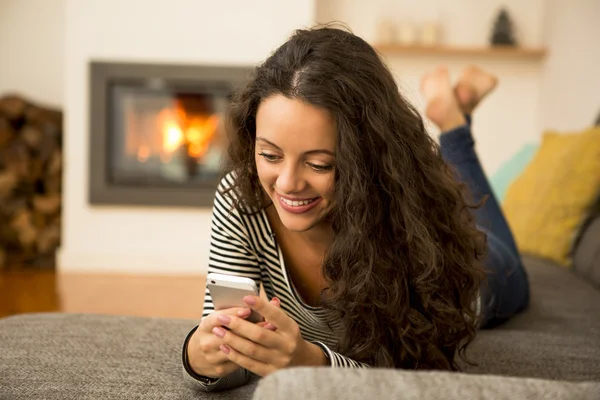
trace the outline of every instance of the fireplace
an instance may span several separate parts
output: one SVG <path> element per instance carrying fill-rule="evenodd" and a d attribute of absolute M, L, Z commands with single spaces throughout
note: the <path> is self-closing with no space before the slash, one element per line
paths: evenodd
<path fill-rule="evenodd" d="M 223 114 L 233 89 L 244 82 L 250 72 L 250 68 L 137 64 L 93 62 L 91 66 L 90 115 L 90 203 L 96 205 L 118 205 L 207 207 L 211 205 L 218 182 L 221 166 L 228 145 L 223 123 Z"/>

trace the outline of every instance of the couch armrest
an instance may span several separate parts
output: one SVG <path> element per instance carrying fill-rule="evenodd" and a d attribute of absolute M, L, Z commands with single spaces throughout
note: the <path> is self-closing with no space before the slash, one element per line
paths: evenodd
<path fill-rule="evenodd" d="M 340 399 L 351 400 L 388 399 L 435 399 L 446 400 L 520 398 L 539 398 L 547 396 L 557 400 L 587 400 L 597 399 L 600 392 L 600 382 L 572 382 L 510 377 L 431 371 L 423 372 L 386 369 L 340 369 L 316 368 L 293 368 L 279 371 L 261 380 L 253 397 L 254 400 L 276 400 L 283 399 L 328 400 Z"/>

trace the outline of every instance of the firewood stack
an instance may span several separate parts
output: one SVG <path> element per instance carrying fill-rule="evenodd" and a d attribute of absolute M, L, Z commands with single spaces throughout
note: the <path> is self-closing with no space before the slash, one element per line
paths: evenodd
<path fill-rule="evenodd" d="M 54 266 L 54 252 L 60 243 L 61 205 L 62 145 L 62 115 L 60 111 L 42 108 L 16 96 L 0 97 L 0 269 L 7 267 L 36 266 Z"/>

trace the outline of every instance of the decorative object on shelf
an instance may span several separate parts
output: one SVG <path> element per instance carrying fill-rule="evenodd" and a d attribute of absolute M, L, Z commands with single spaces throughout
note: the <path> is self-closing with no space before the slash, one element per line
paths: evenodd
<path fill-rule="evenodd" d="M 395 41 L 395 30 L 394 23 L 390 20 L 384 19 L 379 22 L 377 34 L 378 38 L 378 43 L 386 45 L 393 44 Z"/>
<path fill-rule="evenodd" d="M 513 28 L 513 24 L 511 19 L 506 9 L 502 8 L 499 12 L 495 20 L 492 33 L 491 40 L 491 46 L 516 46 L 517 44 L 514 35 Z"/>
<path fill-rule="evenodd" d="M 424 22 L 421 26 L 419 39 L 422 46 L 430 46 L 430 47 L 438 45 L 440 42 L 440 24 L 434 21 L 430 22 Z"/>
<path fill-rule="evenodd" d="M 396 42 L 400 44 L 408 46 L 415 45 L 417 41 L 417 31 L 415 25 L 409 22 L 401 22 L 396 27 Z"/>

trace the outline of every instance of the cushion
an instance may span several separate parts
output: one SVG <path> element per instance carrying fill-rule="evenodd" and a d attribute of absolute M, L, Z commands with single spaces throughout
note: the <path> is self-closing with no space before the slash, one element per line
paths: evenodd
<path fill-rule="evenodd" d="M 250 399 L 257 383 L 256 379 L 241 388 L 215 393 L 202 393 L 186 385 L 182 375 L 181 346 L 186 335 L 196 322 L 192 320 L 71 314 L 25 314 L 0 319 L 0 399 L 229 399 Z M 600 292 L 573 273 L 547 261 L 525 257 L 524 262 L 531 282 L 531 303 L 528 309 L 501 326 L 479 332 L 469 351 L 470 358 L 478 364 L 464 370 L 469 373 L 480 375 L 496 375 L 566 381 L 600 381 Z M 525 398 L 516 396 L 504 398 Z"/>
<path fill-rule="evenodd" d="M 538 152 L 520 177 L 515 180 L 508 190 L 503 205 L 504 211 L 515 236 L 517 244 L 522 252 L 553 260 L 565 266 L 570 265 L 571 260 L 569 256 L 573 240 L 579 226 L 585 219 L 589 208 L 596 198 L 600 189 L 600 128 L 596 127 L 580 133 L 562 134 L 551 132 L 545 134 Z"/>
<path fill-rule="evenodd" d="M 523 312 L 514 316 L 504 324 L 493 328 L 480 331 L 468 351 L 469 356 L 477 365 L 463 367 L 464 371 L 479 374 L 527 377 L 543 379 L 578 381 L 600 381 L 600 309 L 600 291 L 571 271 L 561 267 L 557 264 L 546 260 L 525 256 L 523 261 L 527 271 L 531 288 L 530 306 Z"/>
<path fill-rule="evenodd" d="M 201 399 L 251 399 L 256 385 L 256 379 L 245 386 L 225 392 L 203 393 L 184 383 L 182 372 L 181 353 L 183 340 L 191 328 L 195 325 L 196 321 L 173 319 L 71 314 L 26 314 L 0 319 L 0 399 L 124 399 L 139 400 L 162 399 L 168 400 Z"/>
<path fill-rule="evenodd" d="M 587 224 L 575 248 L 573 262 L 575 272 L 591 282 L 593 284 L 600 288 L 600 215 L 598 215 Z"/>
<path fill-rule="evenodd" d="M 502 164 L 490 178 L 490 184 L 495 195 L 499 202 L 503 202 L 508 188 L 517 177 L 519 177 L 533 158 L 539 148 L 539 144 L 527 144 L 522 147 L 508 160 Z"/>
<path fill-rule="evenodd" d="M 260 382 L 254 396 L 254 400 L 302 399 L 307 400 L 333 400 L 337 399 L 354 400 L 382 399 L 417 400 L 425 399 L 436 400 L 454 400 L 477 399 L 485 400 L 508 399 L 539 399 L 543 398 L 559 400 L 596 400 L 600 390 L 600 382 L 588 382 L 576 383 L 560 381 L 514 378 L 484 375 L 471 375 L 459 373 L 426 371 L 415 372 L 380 369 L 366 369 L 360 370 L 316 368 L 296 368 L 280 371 L 268 376 Z"/>

